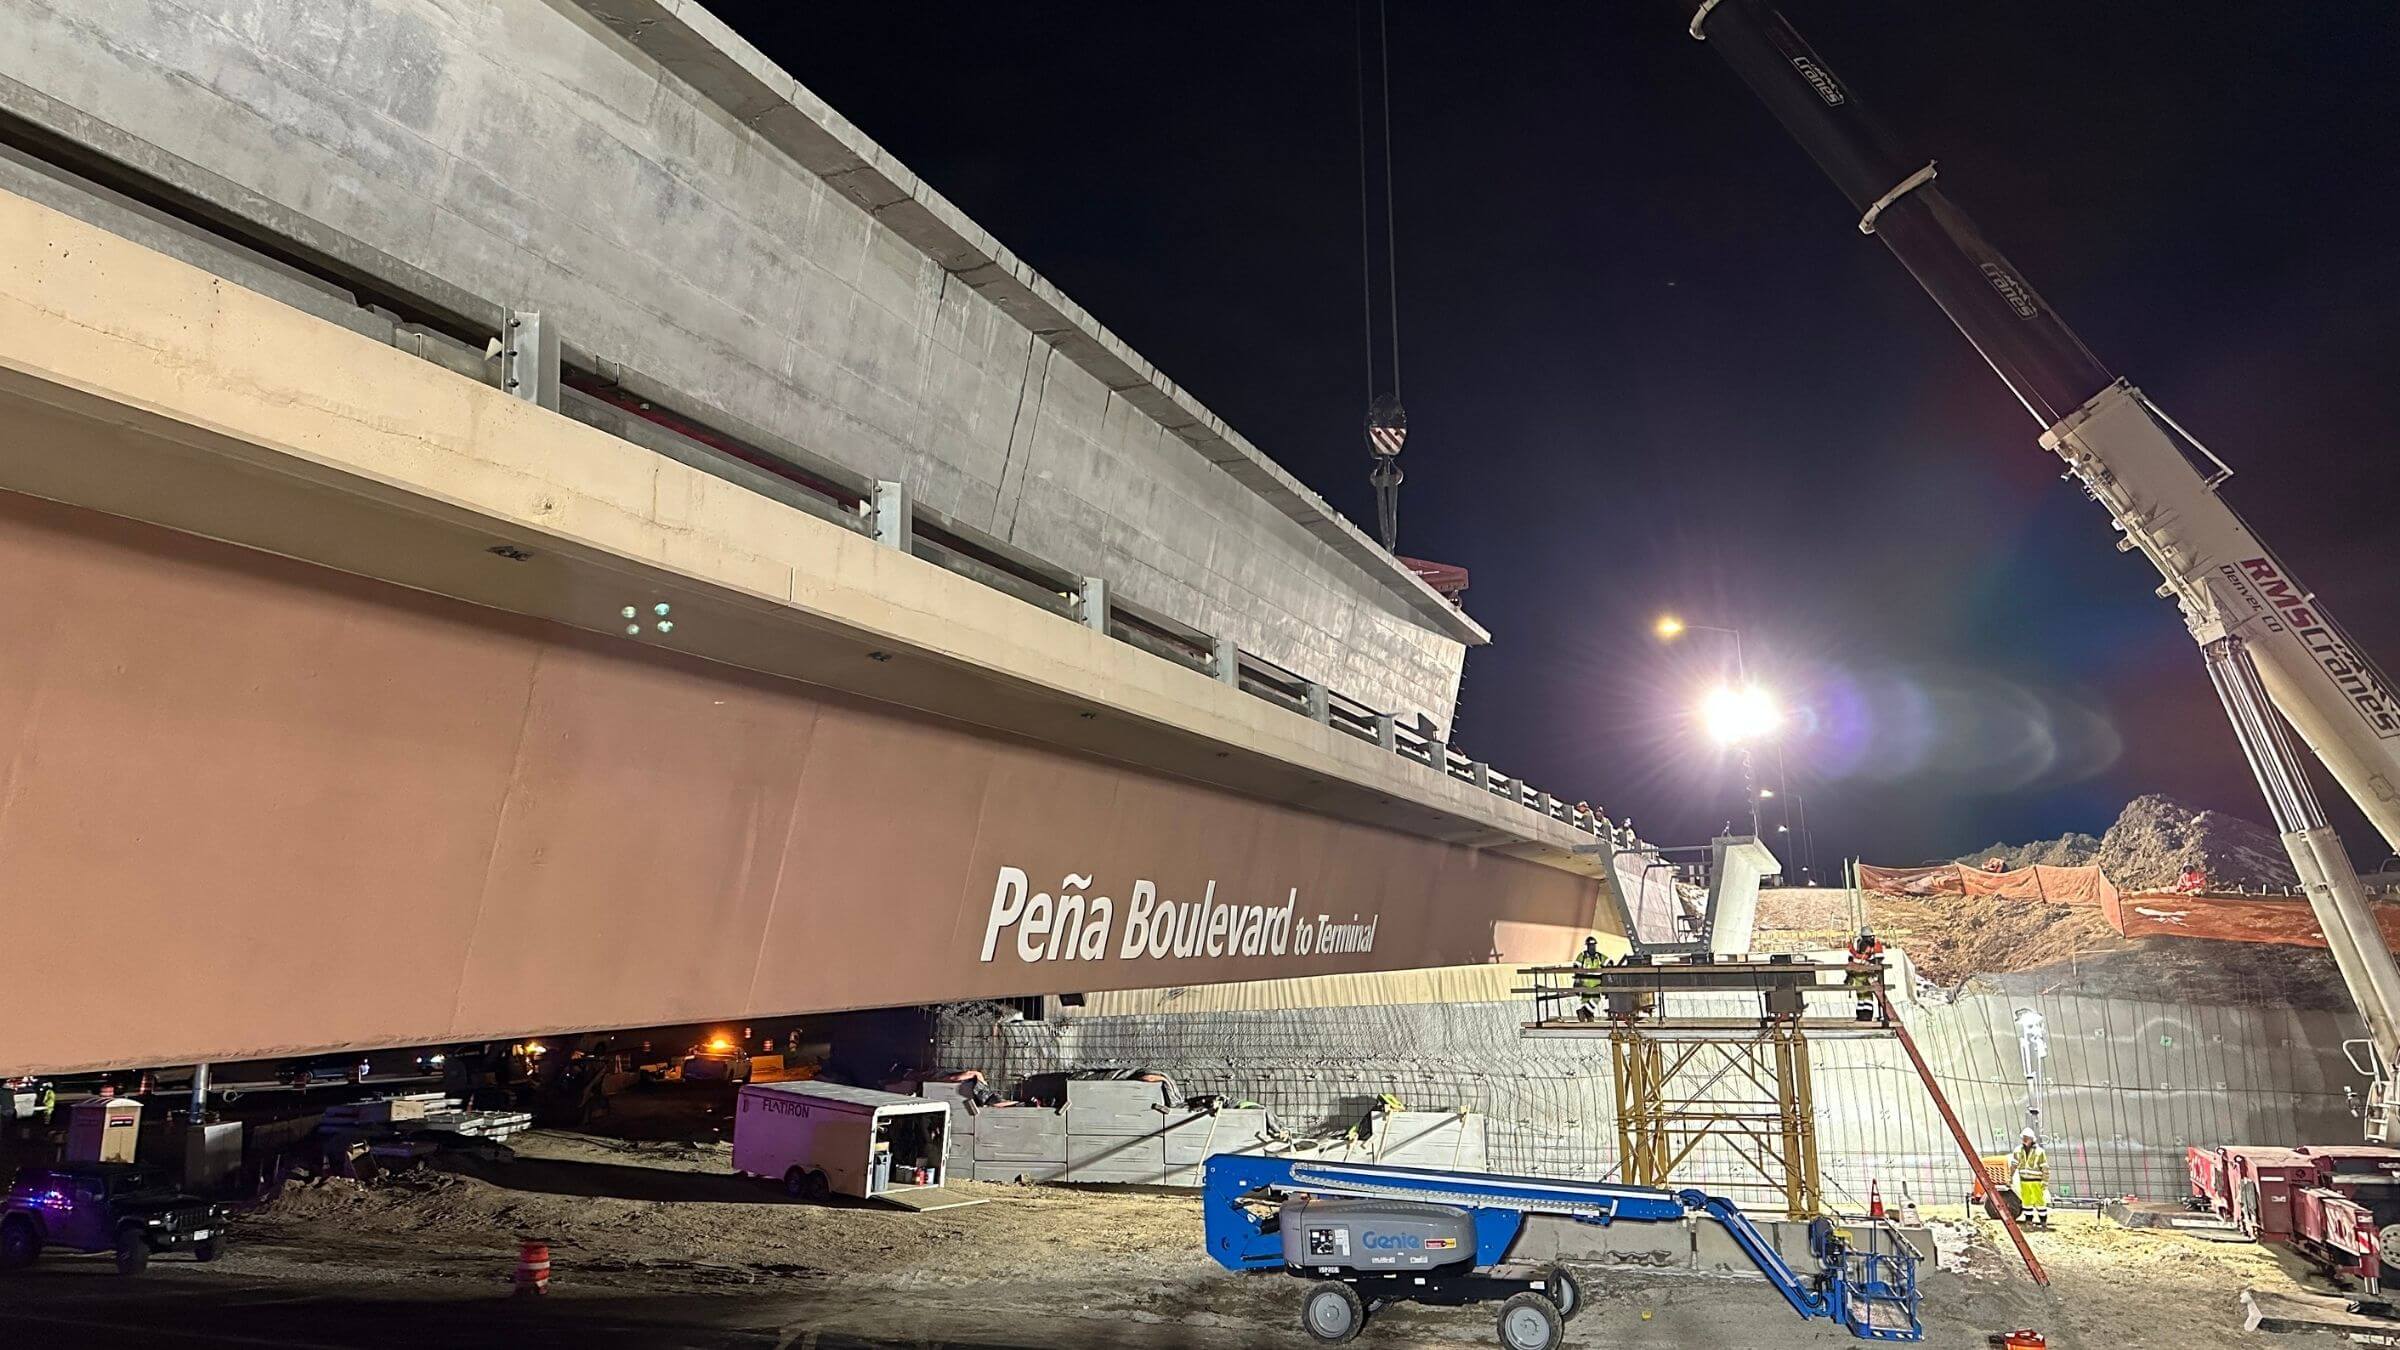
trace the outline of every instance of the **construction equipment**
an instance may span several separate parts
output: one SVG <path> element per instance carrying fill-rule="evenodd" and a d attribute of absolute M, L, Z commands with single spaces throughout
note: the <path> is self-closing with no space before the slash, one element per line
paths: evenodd
<path fill-rule="evenodd" d="M 1339 1344 L 1355 1337 L 1372 1311 L 1397 1300 L 1456 1305 L 1499 1300 L 1498 1339 L 1509 1350 L 1555 1350 L 1582 1301 L 1581 1288 L 1563 1266 L 1529 1266 L 1508 1260 L 1530 1216 L 1549 1216 L 1579 1224 L 1712 1222 L 1724 1231 L 1800 1318 L 1837 1321 L 1859 1340 L 1901 1342 L 1921 1341 L 1916 1253 L 1887 1223 L 1871 1220 L 1851 1225 L 1869 1235 L 1862 1251 L 1827 1219 L 1811 1221 L 1807 1233 L 1816 1271 L 1803 1277 L 1733 1203 L 1701 1191 L 1358 1164 L 1302 1162 L 1285 1157 L 1221 1154 L 1207 1159 L 1204 1183 L 1205 1234 L 1210 1256 L 1231 1271 L 1277 1270 L 1316 1281 L 1303 1298 L 1302 1325 L 1316 1340 Z"/>
<path fill-rule="evenodd" d="M 2041 444 L 2061 457 L 2069 476 L 2108 511 L 2124 551 L 2142 553 L 2165 578 L 2156 593 L 2177 603 L 2206 663 L 2370 1038 L 2345 1048 L 2372 1084 L 2364 1115 L 2367 1138 L 2389 1144 L 2400 1131 L 2391 1096 L 2400 1053 L 2400 977 L 2349 860 L 2326 820 L 2283 725 L 2294 729 L 2395 850 L 2400 840 L 2400 696 L 2285 565 L 2271 554 L 2218 494 L 2232 470 L 2096 357 L 1936 185 L 1936 164 L 1906 157 L 1843 81 L 1767 0 L 1685 0 L 1689 34 L 1717 51 L 1861 212 L 1856 228 L 1883 241 L 2043 426 Z"/>
<path fill-rule="evenodd" d="M 2192 1206 L 2231 1223 L 2257 1242 L 2288 1244 L 2318 1264 L 2358 1279 L 2367 1294 L 2379 1293 L 2382 1269 L 2400 1265 L 2400 1150 L 2356 1145 L 2336 1148 L 2235 1146 L 2186 1149 Z"/>

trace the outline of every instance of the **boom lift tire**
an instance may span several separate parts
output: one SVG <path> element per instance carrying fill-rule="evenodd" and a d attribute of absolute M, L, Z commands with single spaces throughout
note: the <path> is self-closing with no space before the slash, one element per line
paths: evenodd
<path fill-rule="evenodd" d="M 1366 1309 L 1357 1291 L 1346 1282 L 1327 1280 L 1313 1285 L 1304 1297 L 1301 1306 L 1301 1320 L 1304 1329 L 1311 1338 L 1326 1344 L 1342 1344 L 1350 1341 L 1358 1335 L 1366 1320 Z"/>
<path fill-rule="evenodd" d="M 1578 1281 L 1563 1264 L 1553 1264 L 1544 1273 L 1545 1288 L 1564 1322 L 1573 1320 L 1583 1308 L 1582 1290 Z"/>
<path fill-rule="evenodd" d="M 1559 1307 L 1546 1294 L 1529 1291 L 1512 1296 L 1502 1303 L 1497 1320 L 1499 1342 L 1508 1350 L 1556 1350 L 1563 1340 L 1565 1323 Z"/>

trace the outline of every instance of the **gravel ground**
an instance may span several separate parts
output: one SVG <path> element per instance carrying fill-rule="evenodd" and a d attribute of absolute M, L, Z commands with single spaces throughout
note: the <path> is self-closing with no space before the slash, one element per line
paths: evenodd
<path fill-rule="evenodd" d="M 426 1172 L 364 1185 L 340 1179 L 293 1185 L 238 1226 L 236 1246 L 214 1267 L 160 1264 L 204 1320 L 211 1286 L 244 1289 L 245 1307 L 340 1295 L 334 1306 L 505 1308 L 506 1345 L 617 1343 L 578 1326 L 579 1311 L 606 1307 L 610 1318 L 672 1315 L 678 1333 L 645 1332 L 628 1344 L 805 1344 L 805 1332 L 853 1336 L 862 1344 L 944 1343 L 1045 1347 L 1308 1345 L 1296 1326 L 1298 1282 L 1274 1275 L 1231 1276 L 1202 1256 L 1197 1198 L 1187 1194 L 961 1184 L 958 1190 L 988 1203 L 918 1216 L 866 1205 L 807 1206 L 731 1173 L 722 1143 L 645 1142 L 539 1131 L 518 1140 L 519 1160 L 462 1173 Z M 2267 1252 L 2066 1215 L 2057 1230 L 2032 1237 L 2055 1282 L 2037 1290 L 1991 1225 L 1955 1223 L 1963 1248 L 1925 1276 L 1927 1345 L 1981 1348 L 1998 1331 L 2025 1324 L 2046 1330 L 2054 1347 L 2269 1346 L 2276 1339 L 2239 1331 L 2242 1287 L 2301 1288 Z M 1592 1308 L 1570 1328 L 1569 1345 L 1778 1347 L 1855 1344 L 1831 1325 L 1796 1320 L 1762 1280 L 1592 1270 Z M 1493 1343 L 1484 1310 L 1402 1309 L 1379 1314 L 1361 1345 L 1432 1346 Z M 530 1313 L 504 1293 L 520 1235 L 551 1242 L 557 1291 Z M 40 1317 L 41 1295 L 101 1289 L 102 1281 L 11 1284 L 15 1312 Z M 249 1332 L 242 1343 L 288 1343 Z M 481 1343 L 447 1332 L 447 1345 Z"/>

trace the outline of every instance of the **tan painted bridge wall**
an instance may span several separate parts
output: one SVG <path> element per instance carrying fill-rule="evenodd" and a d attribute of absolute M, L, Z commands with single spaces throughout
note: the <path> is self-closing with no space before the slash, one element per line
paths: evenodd
<path fill-rule="evenodd" d="M 0 613 L 9 617 L 0 674 L 0 952 L 42 991 L 0 1017 L 0 1073 L 194 1060 L 911 1002 L 1466 963 L 1561 959 L 1595 908 L 1595 882 L 1551 867 L 1306 813 L 851 697 L 53 503 L 0 493 Z M 1377 924 L 1371 952 L 1166 958 L 1121 955 L 1136 880 L 1170 901 L 1263 904 Z M 1012 930 L 981 960 L 997 877 L 1007 865 L 1050 894 L 1072 872 L 1114 903 L 1101 959 L 1023 961 Z"/>

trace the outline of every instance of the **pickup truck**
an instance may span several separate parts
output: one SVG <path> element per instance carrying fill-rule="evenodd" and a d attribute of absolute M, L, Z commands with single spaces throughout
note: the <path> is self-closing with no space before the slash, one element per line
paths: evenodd
<path fill-rule="evenodd" d="M 120 1163 L 66 1163 L 21 1169 L 0 1207 L 0 1268 L 20 1267 L 34 1261 L 47 1246 L 86 1252 L 113 1252 L 120 1274 L 140 1274 L 153 1251 L 188 1250 L 200 1262 L 215 1261 L 225 1250 L 227 1207 L 184 1194 L 155 1166 Z"/>

